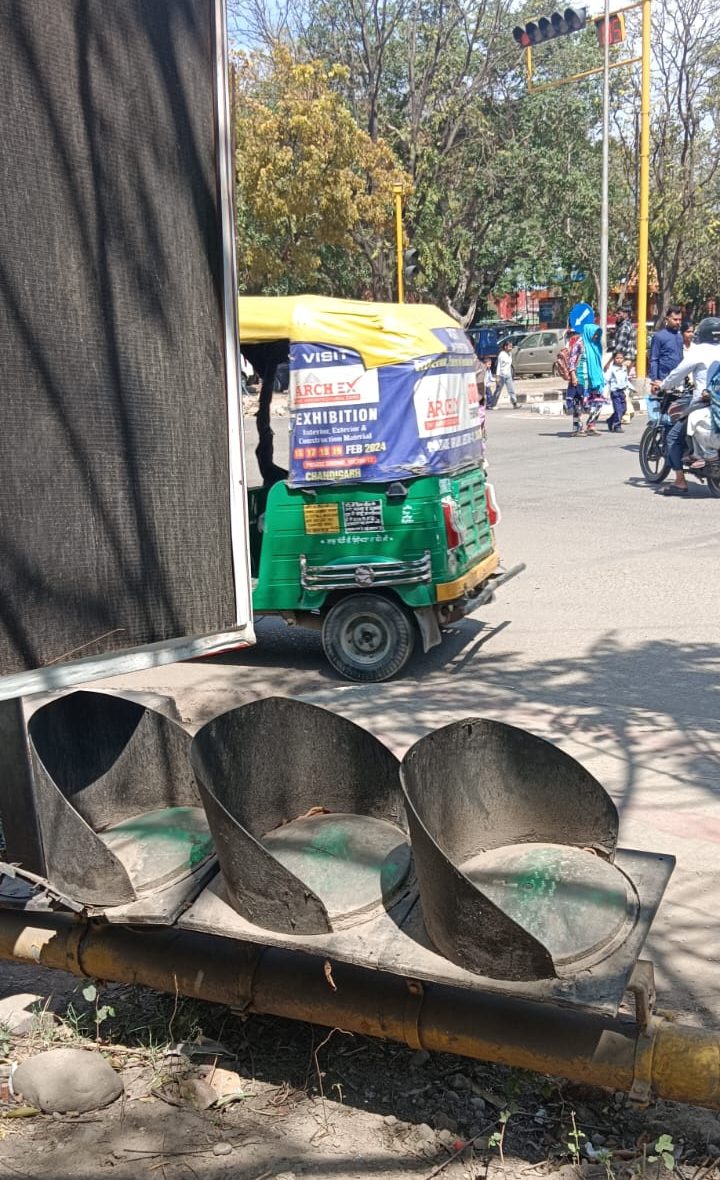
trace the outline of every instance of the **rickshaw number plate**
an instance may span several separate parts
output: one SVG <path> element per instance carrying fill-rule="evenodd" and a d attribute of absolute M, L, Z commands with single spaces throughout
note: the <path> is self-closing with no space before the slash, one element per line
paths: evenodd
<path fill-rule="evenodd" d="M 307 504 L 303 506 L 305 529 L 306 534 L 328 534 L 341 532 L 339 506 L 337 502 L 322 504 Z"/>

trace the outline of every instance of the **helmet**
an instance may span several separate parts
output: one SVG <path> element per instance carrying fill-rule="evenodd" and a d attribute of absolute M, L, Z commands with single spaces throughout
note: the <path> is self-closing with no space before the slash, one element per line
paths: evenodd
<path fill-rule="evenodd" d="M 705 317 L 697 326 L 695 330 L 694 339 L 694 343 L 707 343 L 720 344 L 720 318 L 714 317 Z"/>

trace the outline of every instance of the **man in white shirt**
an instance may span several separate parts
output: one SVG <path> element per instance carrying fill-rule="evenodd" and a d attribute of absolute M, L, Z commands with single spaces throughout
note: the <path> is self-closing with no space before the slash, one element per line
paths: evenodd
<path fill-rule="evenodd" d="M 513 408 L 517 408 L 517 401 L 512 372 L 512 342 L 508 339 L 502 344 L 498 358 L 496 373 L 496 385 L 493 406 L 497 405 L 503 389 L 506 389 Z"/>

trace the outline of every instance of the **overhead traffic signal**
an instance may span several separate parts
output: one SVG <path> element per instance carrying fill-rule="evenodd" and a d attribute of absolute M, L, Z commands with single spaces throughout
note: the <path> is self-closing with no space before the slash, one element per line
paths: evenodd
<path fill-rule="evenodd" d="M 614 13 L 609 16 L 607 24 L 609 35 L 609 46 L 621 43 L 625 38 L 625 18 L 623 13 Z M 594 22 L 598 41 L 601 47 L 605 47 L 606 26 L 605 17 L 595 18 Z"/>
<path fill-rule="evenodd" d="M 516 26 L 513 30 L 513 35 L 517 43 L 524 48 L 538 45 L 552 39 L 580 31 L 585 28 L 587 21 L 587 7 L 576 7 L 554 12 L 548 17 L 544 16 L 535 21 L 528 22 L 525 26 Z"/>

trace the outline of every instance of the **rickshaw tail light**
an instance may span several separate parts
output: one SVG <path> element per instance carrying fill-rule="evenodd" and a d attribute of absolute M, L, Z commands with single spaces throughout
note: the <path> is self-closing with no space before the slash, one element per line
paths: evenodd
<path fill-rule="evenodd" d="M 486 507 L 487 511 L 488 521 L 491 527 L 495 527 L 501 520 L 501 513 L 497 501 L 493 484 L 487 483 L 485 490 Z"/>
<path fill-rule="evenodd" d="M 448 497 L 442 500 L 445 529 L 448 549 L 453 550 L 459 547 L 463 542 L 463 537 L 459 523 L 458 516 L 458 507 L 454 500 Z"/>

